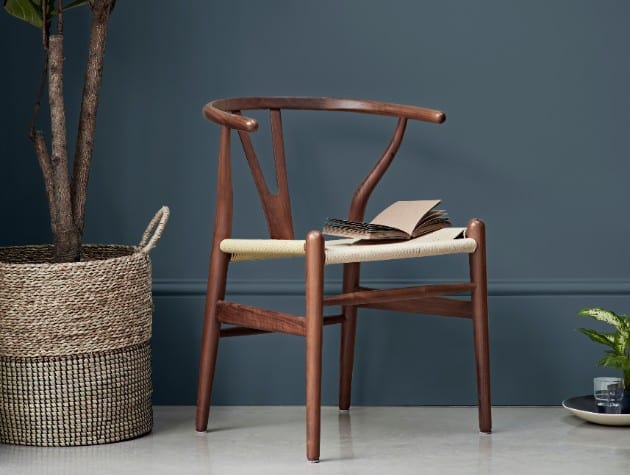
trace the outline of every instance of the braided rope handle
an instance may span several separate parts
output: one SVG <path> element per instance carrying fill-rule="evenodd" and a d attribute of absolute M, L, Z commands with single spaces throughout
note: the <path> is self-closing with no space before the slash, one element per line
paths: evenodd
<path fill-rule="evenodd" d="M 170 215 L 170 211 L 167 206 L 163 206 L 155 215 L 150 222 L 143 234 L 138 247 L 140 247 L 142 252 L 149 253 L 155 246 L 162 234 Z"/>

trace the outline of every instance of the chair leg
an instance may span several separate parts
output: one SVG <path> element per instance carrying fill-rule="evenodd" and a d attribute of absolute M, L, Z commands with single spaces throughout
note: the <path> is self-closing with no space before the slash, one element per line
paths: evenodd
<path fill-rule="evenodd" d="M 323 297 L 324 261 L 324 240 L 322 234 L 317 231 L 312 231 L 307 235 L 306 244 L 306 394 L 306 444 L 307 460 L 318 463 L 320 455 L 321 420 L 321 384 L 322 362 Z"/>
<path fill-rule="evenodd" d="M 213 383 L 215 371 L 218 346 L 220 334 L 220 324 L 216 317 L 216 304 L 218 300 L 224 298 L 229 257 L 215 248 L 212 254 L 208 282 L 205 307 L 205 313 L 202 337 L 201 349 L 195 426 L 197 431 L 202 432 L 207 429 Z"/>
<path fill-rule="evenodd" d="M 345 320 L 341 326 L 340 359 L 339 388 L 339 409 L 344 410 L 348 410 L 351 403 L 351 389 L 354 358 L 354 354 L 356 330 L 357 308 L 353 306 L 345 306 L 343 309 Z M 359 283 L 360 263 L 344 264 L 343 293 L 355 291 Z"/>
<path fill-rule="evenodd" d="M 485 226 L 482 220 L 474 219 L 468 223 L 467 235 L 477 241 L 477 249 L 469 256 L 471 280 L 475 285 L 472 295 L 474 345 L 475 350 L 477 377 L 479 420 L 479 427 L 481 432 L 490 433 L 492 429 L 491 407 L 490 371 L 489 348 L 488 321 L 487 288 L 486 255 L 485 242 Z"/>

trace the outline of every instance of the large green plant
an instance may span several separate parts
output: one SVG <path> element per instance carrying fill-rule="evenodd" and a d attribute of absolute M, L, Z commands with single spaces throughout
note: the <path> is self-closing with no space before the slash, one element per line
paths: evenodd
<path fill-rule="evenodd" d="M 618 315 L 611 311 L 599 308 L 587 308 L 579 311 L 578 315 L 589 317 L 610 325 L 616 330 L 611 333 L 607 333 L 585 328 L 580 328 L 579 331 L 587 336 L 593 341 L 609 347 L 599 362 L 599 366 L 606 366 L 616 370 L 622 371 L 624 376 L 625 387 L 630 389 L 630 316 L 626 315 Z"/>
<path fill-rule="evenodd" d="M 42 77 L 29 132 L 43 176 L 50 214 L 56 262 L 69 262 L 79 260 L 85 220 L 85 208 L 89 173 L 93 150 L 97 109 L 99 100 L 106 41 L 110 16 L 116 0 L 76 0 L 64 5 L 63 0 L 4 0 L 4 9 L 10 14 L 38 28 L 41 32 L 43 56 Z M 85 5 L 90 8 L 91 14 L 91 24 L 87 59 L 73 165 L 71 170 L 68 155 L 64 89 L 63 19 L 65 10 Z M 48 135 L 36 128 L 38 114 L 47 82 L 50 110 L 50 130 Z"/>

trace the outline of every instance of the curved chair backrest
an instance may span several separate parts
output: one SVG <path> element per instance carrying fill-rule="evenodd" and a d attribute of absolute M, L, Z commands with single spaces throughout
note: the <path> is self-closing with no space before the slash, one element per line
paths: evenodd
<path fill-rule="evenodd" d="M 408 119 L 440 124 L 445 121 L 446 115 L 441 111 L 420 107 L 371 101 L 330 98 L 291 97 L 246 97 L 215 100 L 207 104 L 203 110 L 205 117 L 222 126 L 219 156 L 219 167 L 217 212 L 215 230 L 215 241 L 228 237 L 231 233 L 232 211 L 232 189 L 230 155 L 230 134 L 232 129 L 236 129 L 238 133 L 263 206 L 271 239 L 293 239 L 294 235 L 285 158 L 281 116 L 281 109 L 304 110 L 343 111 L 397 117 L 398 122 L 391 140 L 384 153 L 355 192 L 351 202 L 348 219 L 356 221 L 363 220 L 367 202 L 373 190 L 391 163 L 402 141 Z M 277 187 L 277 192 L 273 195 L 269 190 L 265 180 L 249 134 L 257 130 L 259 124 L 255 119 L 244 116 L 241 111 L 249 110 L 269 110 Z"/>

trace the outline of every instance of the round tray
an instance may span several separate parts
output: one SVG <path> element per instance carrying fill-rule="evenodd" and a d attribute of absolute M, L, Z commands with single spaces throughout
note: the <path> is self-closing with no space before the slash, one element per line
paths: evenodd
<path fill-rule="evenodd" d="M 578 417 L 589 422 L 603 425 L 618 426 L 626 426 L 630 425 L 630 413 L 615 414 L 601 413 L 599 412 L 593 395 L 580 396 L 569 398 L 562 402 L 562 406 Z"/>

